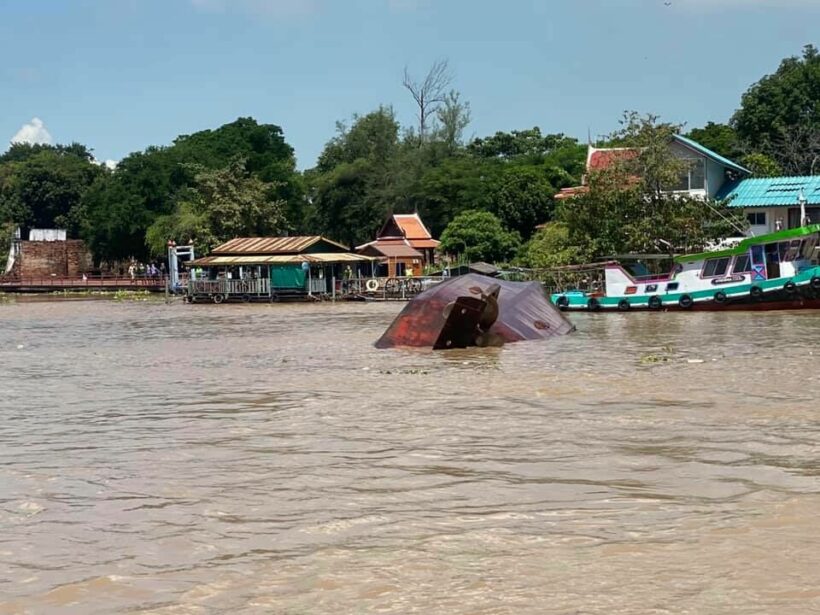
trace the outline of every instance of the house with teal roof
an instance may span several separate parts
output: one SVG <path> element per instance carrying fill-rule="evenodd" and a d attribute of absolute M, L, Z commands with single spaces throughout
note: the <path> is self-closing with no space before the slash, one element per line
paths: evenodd
<path fill-rule="evenodd" d="M 820 222 L 820 175 L 814 176 L 788 176 L 757 178 L 746 177 L 725 183 L 715 197 L 729 201 L 729 206 L 743 208 L 750 225 L 748 234 L 759 235 L 784 229 L 801 227 L 801 200 L 807 217 L 810 223 Z"/>
<path fill-rule="evenodd" d="M 670 191 L 700 198 L 716 198 L 721 189 L 728 183 L 751 175 L 751 171 L 692 140 L 676 134 L 669 146 L 674 155 L 687 163 L 686 168 Z M 587 178 L 589 173 L 600 171 L 635 157 L 639 154 L 639 150 L 634 148 L 599 148 L 589 145 L 586 164 L 587 173 L 580 186 L 562 189 L 555 197 L 560 200 L 570 198 L 587 190 Z"/>
<path fill-rule="evenodd" d="M 684 193 L 690 196 L 728 201 L 730 207 L 742 208 L 749 223 L 748 235 L 754 236 L 801 226 L 801 201 L 809 222 L 820 223 L 820 176 L 753 178 L 750 170 L 684 136 L 675 135 L 669 147 L 675 156 L 687 161 L 686 170 L 671 189 L 672 193 Z M 587 173 L 598 171 L 638 155 L 638 150 L 630 148 L 597 148 L 590 145 L 587 157 Z M 569 199 L 588 190 L 585 177 L 581 186 L 563 189 L 556 195 L 556 199 Z"/>

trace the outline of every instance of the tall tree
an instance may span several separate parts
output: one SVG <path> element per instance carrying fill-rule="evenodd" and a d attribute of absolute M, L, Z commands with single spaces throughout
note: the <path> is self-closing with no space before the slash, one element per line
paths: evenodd
<path fill-rule="evenodd" d="M 66 146 L 15 144 L 0 159 L 0 223 L 7 222 L 27 228 L 65 228 L 71 236 L 76 237 L 83 223 L 84 211 L 81 206 L 83 196 L 94 181 L 106 173 L 105 169 L 95 164 L 89 150 L 78 143 Z"/>
<path fill-rule="evenodd" d="M 393 162 L 397 154 L 399 125 L 390 107 L 380 107 L 374 111 L 363 116 L 355 116 L 349 128 L 341 123 L 337 125 L 338 134 L 328 142 L 320 155 L 316 169 L 307 174 L 314 227 L 317 231 L 352 245 L 368 241 L 382 223 L 390 208 L 391 190 L 394 184 Z"/>
<path fill-rule="evenodd" d="M 251 174 L 244 159 L 236 158 L 224 169 L 208 170 L 198 167 L 193 185 L 179 194 L 174 212 L 156 219 L 148 229 L 146 235 L 151 252 L 156 255 L 163 255 L 166 243 L 170 239 L 195 245 L 198 252 L 206 253 L 216 245 L 235 237 L 276 235 L 286 229 L 283 200 L 271 199 L 267 184 L 257 177 Z"/>
<path fill-rule="evenodd" d="M 448 66 L 448 60 L 437 60 L 431 67 L 423 79 L 417 80 L 411 76 L 407 67 L 405 67 L 402 85 L 409 91 L 417 107 L 418 127 L 418 134 L 419 144 L 423 144 L 427 136 L 430 120 L 446 102 L 448 89 L 453 79 Z"/>
<path fill-rule="evenodd" d="M 742 98 L 741 105 L 732 118 L 731 123 L 740 138 L 755 151 L 771 156 L 790 174 L 809 174 L 820 172 L 820 54 L 814 45 L 806 45 L 803 50 L 802 57 L 791 57 L 783 60 L 775 73 L 765 76 L 749 88 Z"/>
<path fill-rule="evenodd" d="M 451 90 L 444 98 L 443 103 L 436 112 L 439 123 L 439 136 L 447 148 L 452 152 L 462 145 L 464 129 L 468 126 L 471 120 L 470 104 L 461 100 L 460 95 L 457 91 Z"/>
<path fill-rule="evenodd" d="M 169 147 L 153 147 L 129 155 L 120 162 L 115 171 L 94 184 L 82 201 L 87 215 L 84 233 L 97 259 L 147 258 L 146 231 L 160 216 L 172 216 L 187 190 L 197 185 L 197 175 L 203 171 L 225 169 L 237 158 L 243 159 L 246 172 L 264 184 L 265 202 L 283 202 L 285 215 L 291 217 L 291 228 L 300 228 L 304 214 L 304 200 L 301 180 L 295 169 L 293 150 L 285 141 L 280 127 L 268 124 L 259 124 L 251 118 L 241 118 L 216 129 L 180 136 Z"/>

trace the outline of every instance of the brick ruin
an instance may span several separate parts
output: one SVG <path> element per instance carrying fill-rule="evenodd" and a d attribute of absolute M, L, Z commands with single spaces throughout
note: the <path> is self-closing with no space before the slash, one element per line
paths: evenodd
<path fill-rule="evenodd" d="M 64 240 L 60 241 L 21 241 L 19 254 L 9 275 L 16 278 L 49 277 L 78 277 L 91 270 L 92 265 L 92 257 L 85 243 L 81 240 Z"/>

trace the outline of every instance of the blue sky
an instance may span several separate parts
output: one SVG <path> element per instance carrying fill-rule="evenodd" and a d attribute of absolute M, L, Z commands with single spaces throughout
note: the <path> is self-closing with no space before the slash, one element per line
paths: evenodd
<path fill-rule="evenodd" d="M 447 58 L 455 78 L 453 84 L 471 104 L 473 120 L 467 135 L 483 136 L 498 131 L 540 126 L 544 132 L 564 132 L 582 139 L 614 130 L 623 109 L 651 112 L 692 127 L 728 119 L 748 86 L 776 68 L 782 57 L 799 54 L 804 43 L 818 44 L 820 0 L 670 0 L 572 0 L 0 0 L 0 150 L 12 137 L 86 143 L 101 160 L 115 160 L 150 145 L 168 144 L 176 135 L 219 126 L 242 115 L 280 125 L 296 151 L 299 168 L 310 167 L 340 121 L 383 104 L 392 105 L 403 125 L 414 122 L 413 102 L 400 84 L 404 67 L 420 77 L 436 59 Z"/>

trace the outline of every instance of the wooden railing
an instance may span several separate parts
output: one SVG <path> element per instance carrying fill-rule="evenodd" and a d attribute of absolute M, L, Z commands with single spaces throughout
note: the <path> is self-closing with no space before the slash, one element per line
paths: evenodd
<path fill-rule="evenodd" d="M 229 279 L 207 280 L 189 280 L 187 286 L 189 295 L 208 295 L 219 294 L 228 296 L 233 295 L 244 296 L 242 295 L 258 296 L 262 295 L 266 296 L 270 294 L 270 281 L 266 278 L 248 279 L 237 280 Z"/>
<path fill-rule="evenodd" d="M 112 288 L 135 288 L 160 289 L 166 287 L 167 277 L 126 276 L 110 275 L 99 275 L 70 277 L 66 276 L 35 276 L 13 277 L 0 277 L 0 287 L 27 288 L 85 288 L 89 289 Z"/>

